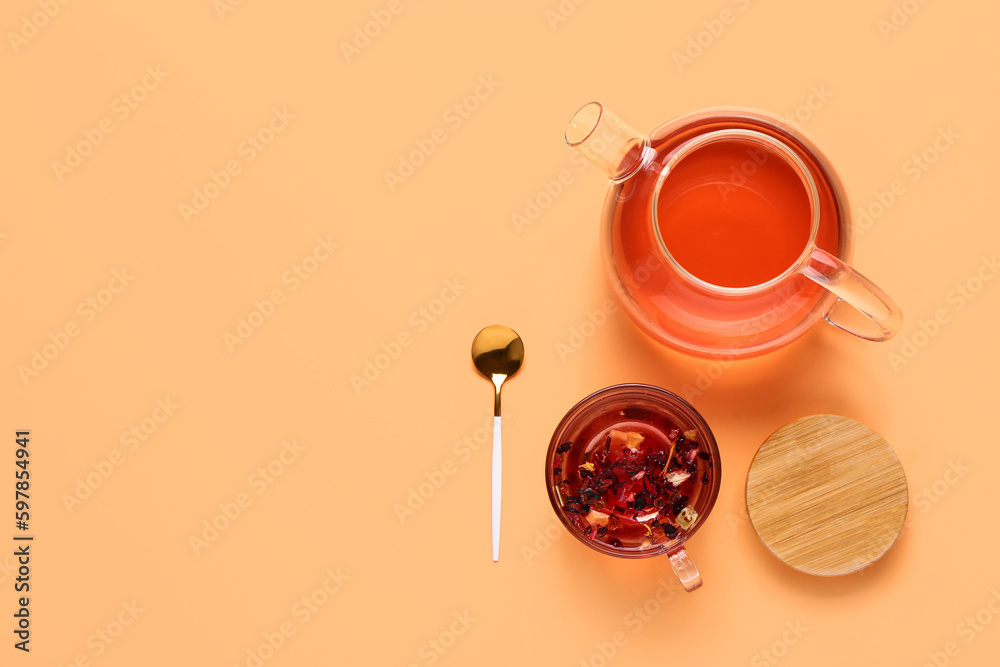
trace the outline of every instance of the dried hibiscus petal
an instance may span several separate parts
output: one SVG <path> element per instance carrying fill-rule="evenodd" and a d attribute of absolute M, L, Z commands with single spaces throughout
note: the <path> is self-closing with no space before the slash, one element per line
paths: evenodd
<path fill-rule="evenodd" d="M 679 494 L 673 501 L 672 508 L 675 514 L 680 512 L 687 504 L 688 496 L 683 494 Z"/>

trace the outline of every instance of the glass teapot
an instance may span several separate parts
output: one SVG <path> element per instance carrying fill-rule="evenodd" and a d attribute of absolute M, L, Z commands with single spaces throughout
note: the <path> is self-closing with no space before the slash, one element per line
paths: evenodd
<path fill-rule="evenodd" d="M 672 348 L 701 357 L 747 358 L 769 352 L 796 340 L 820 319 L 870 341 L 887 341 L 901 328 L 902 312 L 884 292 L 849 265 L 853 243 L 851 210 L 841 179 L 823 152 L 806 135 L 776 116 L 739 107 L 707 109 L 677 117 L 643 136 L 595 101 L 582 106 L 570 120 L 564 141 L 603 169 L 611 181 L 602 216 L 601 243 L 607 276 L 626 313 L 651 337 Z"/>

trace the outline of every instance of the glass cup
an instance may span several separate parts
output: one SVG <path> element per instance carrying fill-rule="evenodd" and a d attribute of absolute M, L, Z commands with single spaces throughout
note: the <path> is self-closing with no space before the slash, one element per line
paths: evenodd
<path fill-rule="evenodd" d="M 684 588 L 690 592 L 702 585 L 700 574 L 685 551 L 685 544 L 710 514 L 719 492 L 721 477 L 720 455 L 714 436 L 700 414 L 681 397 L 658 387 L 641 384 L 620 384 L 597 391 L 579 402 L 561 419 L 550 441 L 545 464 L 546 487 L 555 512 L 568 531 L 586 545 L 602 553 L 623 558 L 642 558 L 665 554 Z"/>

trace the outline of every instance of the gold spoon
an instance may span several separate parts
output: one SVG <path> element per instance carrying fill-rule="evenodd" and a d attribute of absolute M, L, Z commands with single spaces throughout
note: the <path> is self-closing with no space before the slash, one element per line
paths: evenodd
<path fill-rule="evenodd" d="M 523 361 L 524 349 L 522 339 L 511 329 L 501 325 L 492 325 L 481 330 L 476 336 L 472 344 L 472 359 L 477 370 L 495 385 L 495 394 L 492 457 L 492 536 L 493 562 L 499 561 L 502 462 L 501 447 L 501 384 L 509 377 L 516 373 Z"/>

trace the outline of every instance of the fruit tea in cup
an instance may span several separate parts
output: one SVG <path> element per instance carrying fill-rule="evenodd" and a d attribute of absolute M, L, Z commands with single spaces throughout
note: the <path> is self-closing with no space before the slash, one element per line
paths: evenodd
<path fill-rule="evenodd" d="M 554 510 L 573 535 L 592 548 L 615 557 L 636 558 L 667 554 L 685 589 L 692 590 L 701 585 L 700 576 L 682 546 L 710 513 L 719 491 L 721 471 L 717 446 L 710 430 L 698 413 L 678 396 L 656 387 L 632 384 L 609 387 L 584 399 L 563 418 L 551 440 L 546 461 L 546 484 Z"/>

